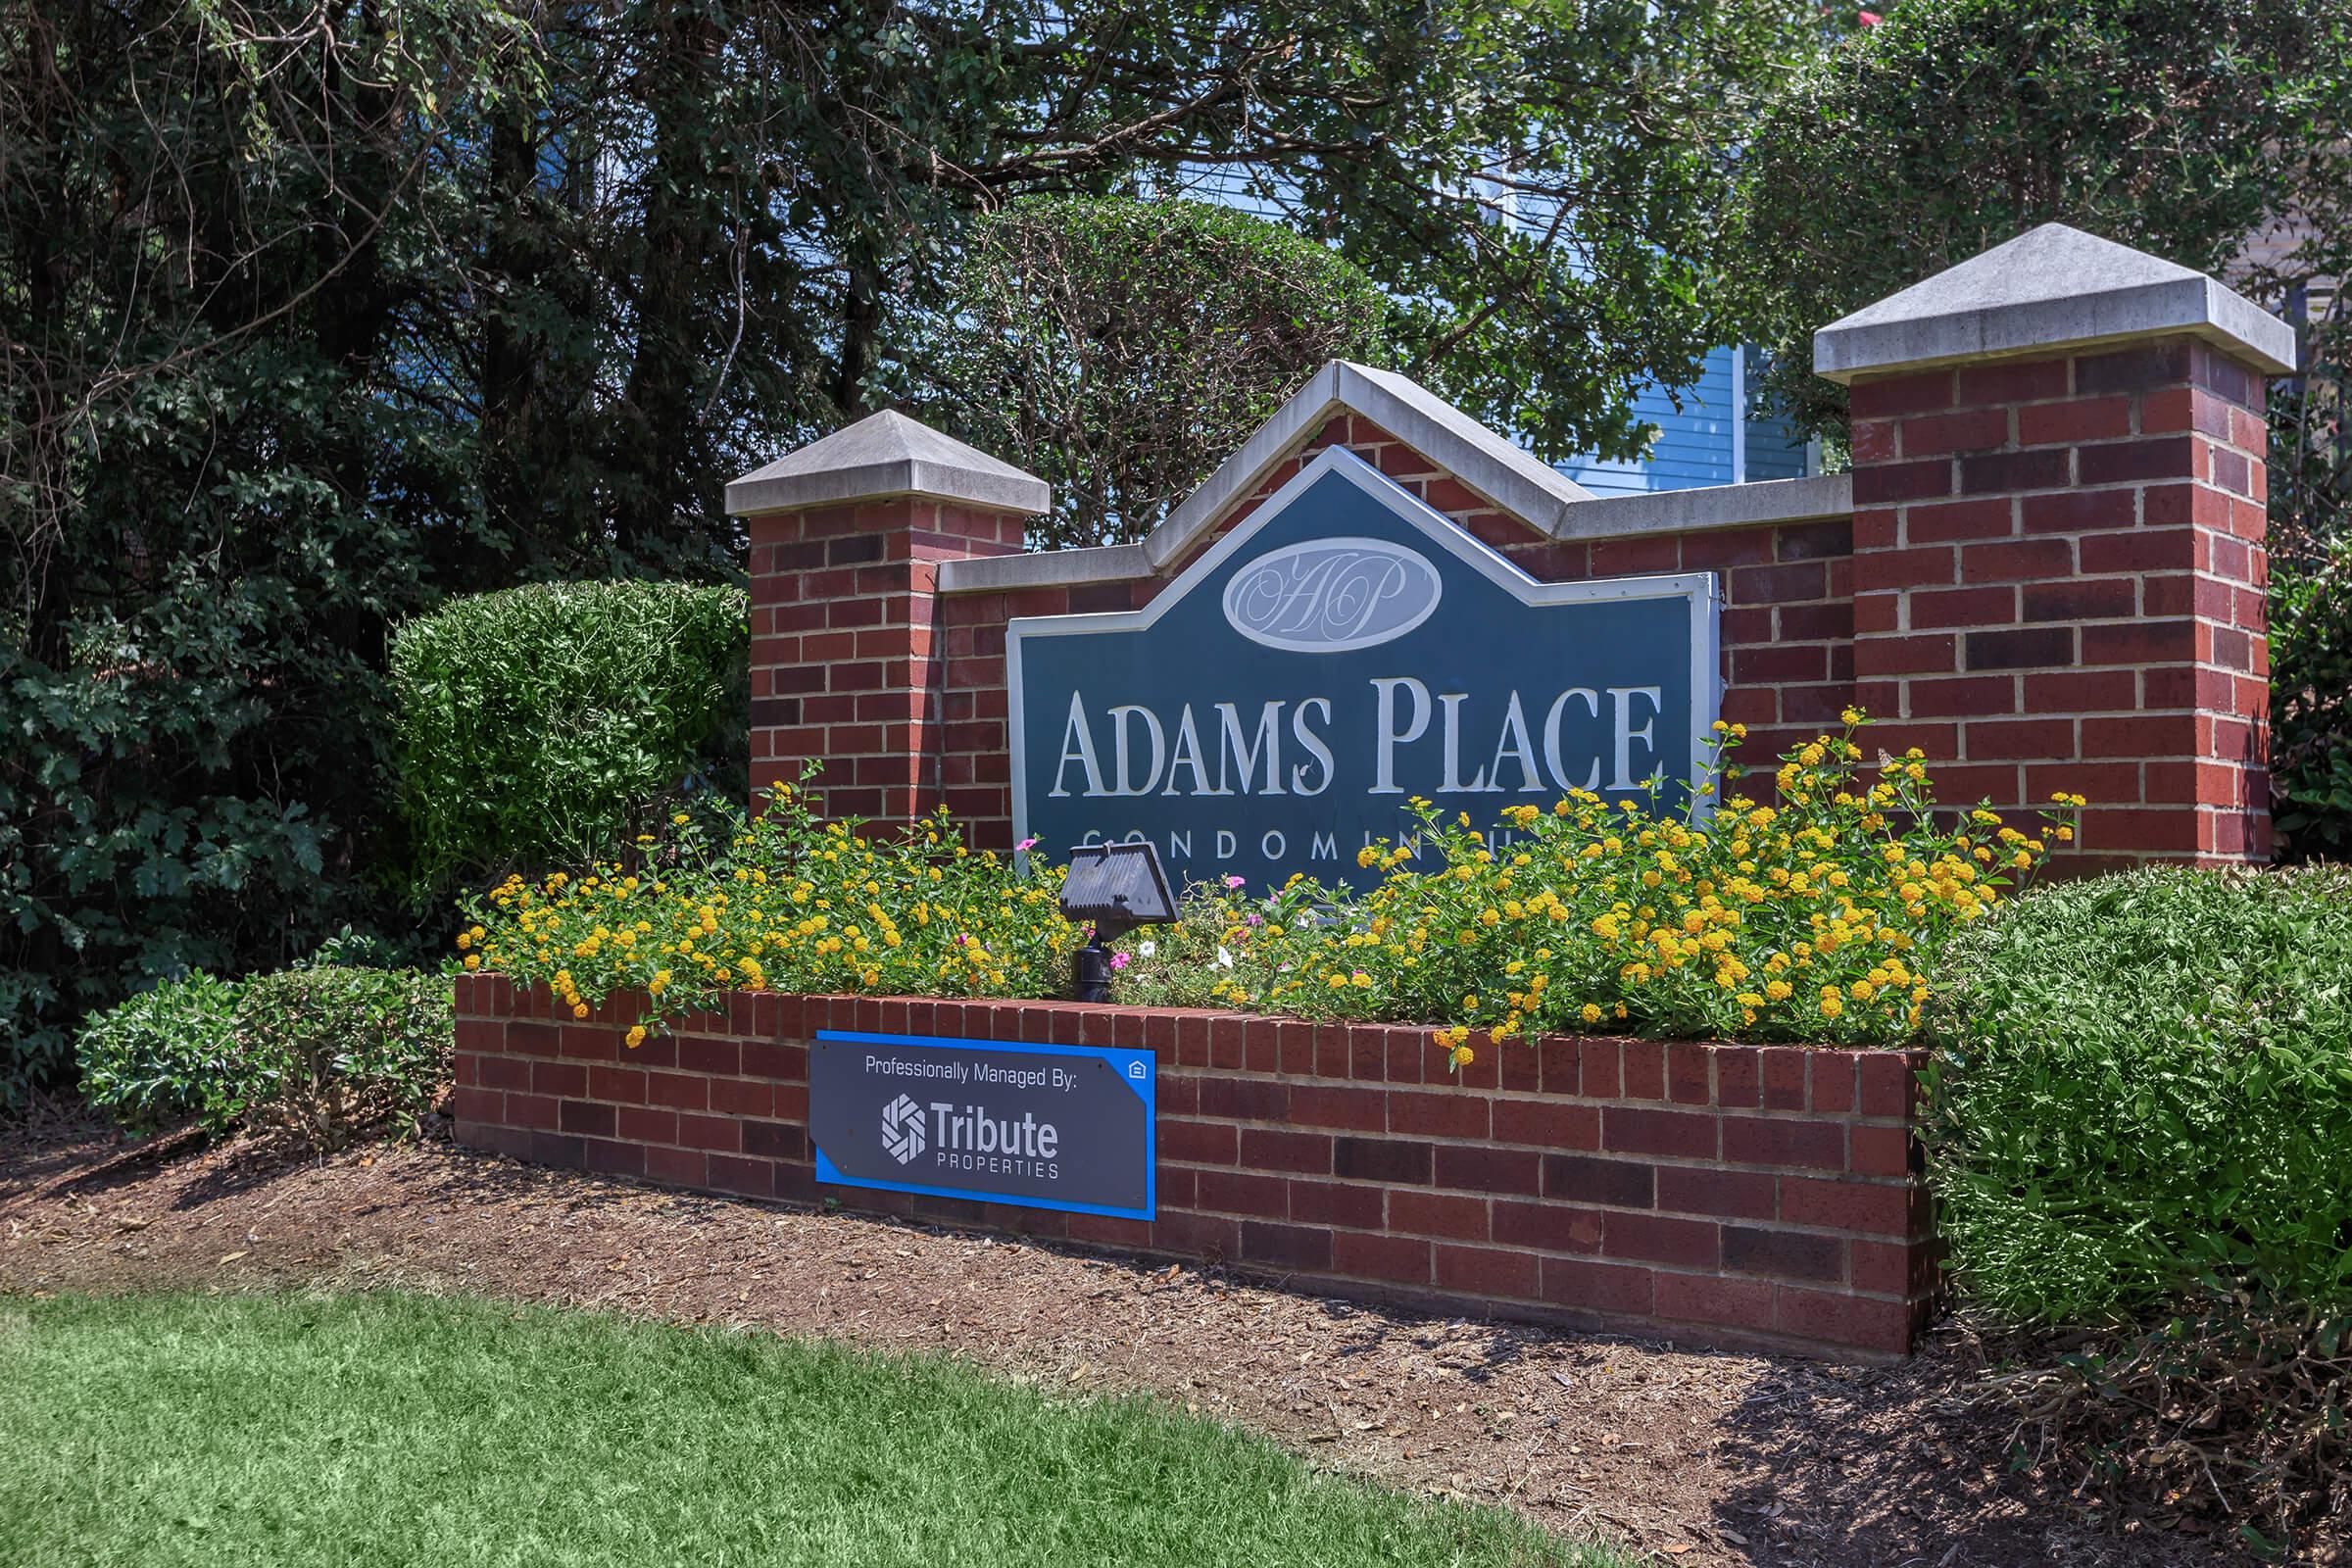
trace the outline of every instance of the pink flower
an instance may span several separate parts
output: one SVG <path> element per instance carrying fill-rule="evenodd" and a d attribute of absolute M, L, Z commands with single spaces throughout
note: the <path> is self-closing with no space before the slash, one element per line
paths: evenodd
<path fill-rule="evenodd" d="M 1033 848 L 1040 840 L 1035 836 L 1031 836 L 1020 841 L 1015 847 L 1017 852 L 1026 852 Z"/>
<path fill-rule="evenodd" d="M 1250 926 L 1254 927 L 1262 924 L 1262 917 L 1255 913 L 1251 913 L 1247 918 L 1247 923 Z"/>
<path fill-rule="evenodd" d="M 1857 13 L 1857 20 L 1860 25 L 1866 28 L 1873 27 L 1881 24 L 1882 19 L 1880 15 L 1866 11 Z"/>
<path fill-rule="evenodd" d="M 1238 875 L 1229 875 L 1224 882 L 1225 887 L 1230 890 L 1238 890 L 1245 886 L 1245 878 Z"/>
<path fill-rule="evenodd" d="M 1130 956 L 1125 951 L 1115 951 L 1111 957 L 1111 966 L 1115 972 L 1123 969 L 1130 963 Z"/>

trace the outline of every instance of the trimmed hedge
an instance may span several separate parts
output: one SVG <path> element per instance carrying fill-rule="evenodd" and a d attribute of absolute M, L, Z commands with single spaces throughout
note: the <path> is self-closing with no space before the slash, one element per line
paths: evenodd
<path fill-rule="evenodd" d="M 2035 893 L 1965 933 L 1949 950 L 1950 983 L 1933 1020 L 1943 1046 L 1929 1073 L 1929 1179 L 1940 1202 L 1940 1225 L 1963 1290 L 2013 1321 L 2095 1325 L 2169 1310 L 2185 1297 L 2230 1296 L 2332 1310 L 2352 1302 L 2352 874 L 2339 866 L 2271 874 L 2149 868 Z"/>
<path fill-rule="evenodd" d="M 75 1043 L 84 1097 L 133 1130 L 151 1130 L 191 1117 L 203 1108 L 208 1093 L 223 1072 L 230 1054 L 237 985 L 199 971 L 161 984 L 86 1020 Z"/>
<path fill-rule="evenodd" d="M 609 853 L 662 808 L 664 801 L 703 782 L 740 794 L 739 757 L 748 698 L 748 600 L 742 589 L 668 582 L 619 581 L 531 585 L 459 600 L 400 627 L 391 648 L 398 803 L 410 832 L 412 872 L 422 890 L 444 889 L 526 863 L 574 863 Z"/>
<path fill-rule="evenodd" d="M 389 1120 L 415 1127 L 434 1104 L 449 1077 L 454 1022 L 450 978 L 418 971 L 321 965 L 258 976 L 235 985 L 201 975 L 166 984 L 91 1019 L 76 1042 L 84 1094 L 93 1104 L 142 1131 L 192 1118 L 217 1135 L 237 1129 L 283 1132 L 311 1149 L 336 1149 L 363 1127 Z"/>

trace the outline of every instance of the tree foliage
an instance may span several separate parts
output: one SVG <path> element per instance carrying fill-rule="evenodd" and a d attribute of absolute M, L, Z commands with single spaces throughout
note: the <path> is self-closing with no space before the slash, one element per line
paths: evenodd
<path fill-rule="evenodd" d="M 1739 282 L 1744 312 L 1771 356 L 1763 386 L 1810 433 L 1841 430 L 1843 391 L 1811 375 L 1811 333 L 1838 318 L 2045 221 L 2060 220 L 2205 271 L 2229 270 L 2289 194 L 2318 188 L 2352 126 L 2346 15 L 2341 0 L 2061 0 L 2030 7 L 1999 0 L 1902 0 L 1880 24 L 1841 42 L 1800 73 L 1761 120 L 1740 167 Z M 2278 298 L 2284 279 L 2268 273 L 2247 279 L 2257 291 Z"/>
<path fill-rule="evenodd" d="M 1264 5 L 724 0 L 367 0 L 62 3 L 0 13 L 0 1098 L 59 1068 L 73 1016 L 161 976 L 272 966 L 380 904 L 398 863 L 385 751 L 387 627 L 455 594 L 576 576 L 724 577 L 742 544 L 720 506 L 727 478 L 878 402 L 951 399 L 923 327 L 946 307 L 968 224 L 1023 197 L 1143 190 L 1220 171 L 1391 291 L 1405 323 L 1399 361 L 1547 450 L 1630 448 L 1629 396 L 1645 377 L 1682 380 L 1716 333 L 1702 282 L 1723 240 L 1724 149 L 1808 12 L 1788 0 L 1549 0 L 1498 9 L 1460 0 L 1270 0 Z"/>
<path fill-rule="evenodd" d="M 454 577 L 511 568 L 481 547 L 483 518 L 464 480 L 471 447 L 431 332 L 466 307 L 469 213 L 455 175 L 467 142 L 458 112 L 534 91 L 531 37 L 516 18 L 474 0 L 434 0 L 400 10 L 64 5 L 11 8 L 0 21 L 0 506 L 8 548 L 0 601 L 0 1100 L 63 1066 L 72 1017 L 159 976 L 268 963 L 301 952 L 366 903 L 364 838 L 381 814 L 368 715 L 380 706 L 383 623 Z"/>
<path fill-rule="evenodd" d="M 1280 224 L 1225 207 L 1191 201 L 1042 198 L 1016 203 L 979 220 L 968 242 L 936 360 L 957 432 L 979 447 L 1027 467 L 1054 485 L 1057 509 L 1042 529 L 1054 544 L 1092 545 L 1137 539 L 1249 436 L 1313 370 L 1331 358 L 1385 359 L 1391 307 L 1383 292 L 1352 264 Z"/>
<path fill-rule="evenodd" d="M 2352 529 L 2352 450 L 2344 398 L 2352 368 L 2352 314 L 2339 283 L 2352 275 L 2352 9 L 2342 0 L 2063 0 L 2032 8 L 1997 0 L 1903 0 L 1880 25 L 1832 49 L 1798 75 L 1763 118 L 1741 166 L 1738 307 L 1769 351 L 1761 390 L 1804 430 L 1843 443 L 1844 391 L 1811 374 L 1811 333 L 1837 318 L 2044 221 L 2060 220 L 2221 276 L 2301 325 L 2301 373 L 2271 385 L 2269 493 L 2274 646 L 2274 797 L 2284 847 L 2293 854 L 2339 853 L 2352 842 L 2352 694 L 2344 689 L 2348 638 L 2343 566 L 2328 564 Z"/>

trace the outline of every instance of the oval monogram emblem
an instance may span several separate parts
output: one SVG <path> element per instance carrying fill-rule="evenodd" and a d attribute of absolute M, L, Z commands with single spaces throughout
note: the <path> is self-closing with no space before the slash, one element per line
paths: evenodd
<path fill-rule="evenodd" d="M 1433 563 L 1407 548 L 1371 538 L 1348 537 L 1318 540 L 1275 550 L 1239 568 L 1225 587 L 1222 604 L 1227 620 L 1244 636 L 1262 645 L 1297 652 L 1335 653 L 1376 646 L 1413 631 L 1436 610 L 1442 596 L 1442 581 Z"/>

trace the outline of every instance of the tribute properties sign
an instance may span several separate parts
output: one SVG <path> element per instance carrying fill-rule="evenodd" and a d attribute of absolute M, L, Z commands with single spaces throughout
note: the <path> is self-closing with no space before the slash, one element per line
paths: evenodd
<path fill-rule="evenodd" d="M 1150 1052 L 1036 1045 L 1008 1046 L 985 1041 L 823 1030 L 812 1044 L 809 1060 L 809 1130 L 818 1181 L 843 1185 L 986 1200 L 1027 1206 L 1150 1220 L 1155 1213 L 1155 1056 Z"/>
<path fill-rule="evenodd" d="M 1349 452 L 1328 448 L 1141 611 L 1012 619 L 1007 630 L 1014 832 L 1054 853 L 1101 839 L 1145 839 L 1156 844 L 1173 881 L 1244 876 L 1253 886 L 1303 872 L 1331 882 L 1352 876 L 1361 847 L 1410 831 L 1403 808 L 1414 795 L 1492 826 L 1502 807 L 1581 788 L 1623 799 L 1656 785 L 1670 804 L 1685 801 L 1719 705 L 1718 601 L 1712 573 L 1542 584 Z"/>

